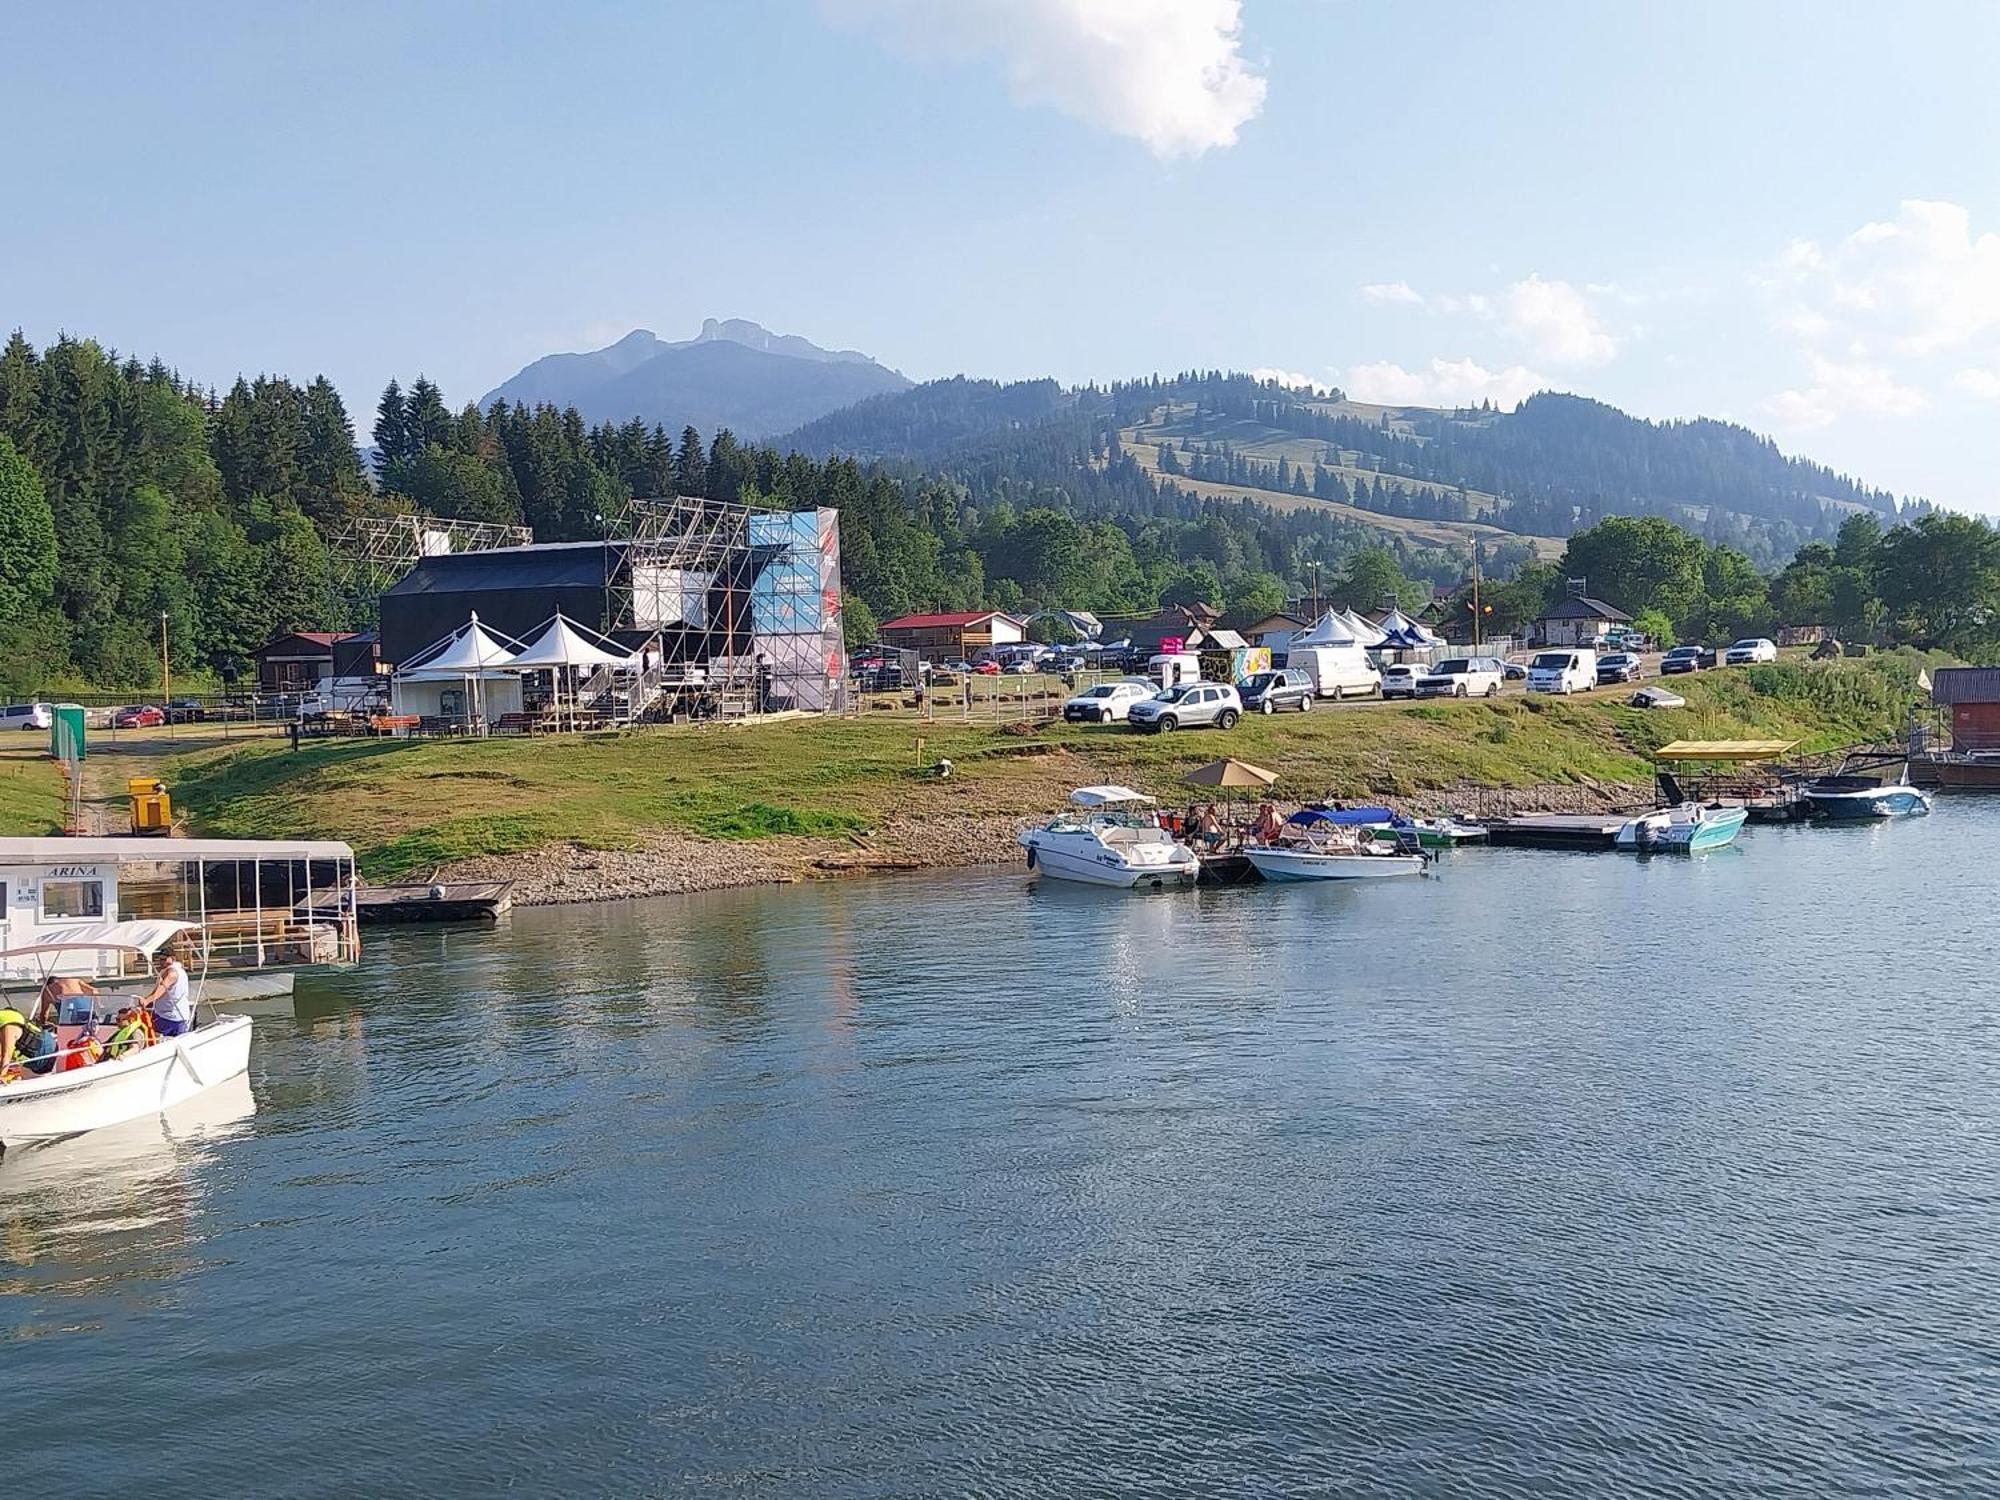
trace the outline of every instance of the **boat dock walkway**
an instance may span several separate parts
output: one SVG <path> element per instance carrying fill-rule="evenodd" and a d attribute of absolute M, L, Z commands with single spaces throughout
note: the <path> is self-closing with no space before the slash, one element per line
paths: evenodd
<path fill-rule="evenodd" d="M 1622 815 L 1527 814 L 1490 820 L 1487 824 L 1489 843 L 1498 846 L 1573 849 L 1612 849 L 1618 832 L 1630 818 Z"/>
<path fill-rule="evenodd" d="M 351 895 L 356 921 L 365 924 L 432 922 L 495 921 L 512 908 L 510 881 L 358 886 Z M 303 904 L 329 907 L 339 902 L 338 892 L 321 890 Z"/>

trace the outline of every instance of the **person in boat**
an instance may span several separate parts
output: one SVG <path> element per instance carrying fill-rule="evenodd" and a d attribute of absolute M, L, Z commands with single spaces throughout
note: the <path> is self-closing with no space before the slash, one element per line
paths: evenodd
<path fill-rule="evenodd" d="M 1284 825 L 1275 811 L 1274 804 L 1267 801 L 1262 803 L 1252 829 L 1252 837 L 1254 842 L 1268 845 L 1276 842 Z"/>
<path fill-rule="evenodd" d="M 41 991 L 34 1019 L 39 1025 L 58 1025 L 63 1000 L 75 996 L 97 996 L 100 991 L 86 980 L 73 976 L 51 976 L 45 982 Z"/>
<path fill-rule="evenodd" d="M 53 1065 L 57 1045 L 54 1027 L 41 1025 L 16 1008 L 0 1005 L 0 1082 L 12 1081 L 24 1071 L 37 1074 L 46 1073 Z"/>
<path fill-rule="evenodd" d="M 169 949 L 163 949 L 154 956 L 155 983 L 152 989 L 135 1003 L 152 1014 L 157 1035 L 164 1037 L 181 1035 L 192 1028 L 194 1015 L 187 972 L 177 955 Z"/>

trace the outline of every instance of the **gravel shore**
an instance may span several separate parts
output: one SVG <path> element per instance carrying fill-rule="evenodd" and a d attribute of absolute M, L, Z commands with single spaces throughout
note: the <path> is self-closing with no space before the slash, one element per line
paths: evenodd
<path fill-rule="evenodd" d="M 477 857 L 447 866 L 431 878 L 447 881 L 511 881 L 515 903 L 528 906 L 614 900 L 744 886 L 787 883 L 861 873 L 1013 863 L 1021 857 L 1015 835 L 1047 814 L 940 811 L 891 821 L 875 831 L 842 838 L 775 837 L 750 841 L 662 833 L 631 849 L 598 850 L 557 843 L 526 853 Z M 1538 811 L 1583 813 L 1649 805 L 1653 789 L 1644 785 L 1592 783 L 1519 789 L 1458 788 L 1387 802 L 1416 816 L 1450 810 L 1486 817 Z"/>

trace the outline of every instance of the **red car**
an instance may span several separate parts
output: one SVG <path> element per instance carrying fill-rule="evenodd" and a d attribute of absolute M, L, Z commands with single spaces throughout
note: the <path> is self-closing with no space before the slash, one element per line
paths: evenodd
<path fill-rule="evenodd" d="M 159 708 L 150 704 L 119 709 L 112 717 L 112 727 L 120 729 L 135 729 L 161 726 L 166 722 L 165 713 Z"/>
<path fill-rule="evenodd" d="M 1001 669 L 997 662 L 990 660 L 985 660 L 974 665 L 972 671 L 979 675 L 1000 675 Z"/>

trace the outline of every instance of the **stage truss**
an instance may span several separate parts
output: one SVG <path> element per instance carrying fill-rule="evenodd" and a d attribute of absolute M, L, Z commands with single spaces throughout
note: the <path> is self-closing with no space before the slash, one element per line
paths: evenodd
<path fill-rule="evenodd" d="M 606 526 L 607 629 L 630 636 L 650 635 L 644 674 L 631 693 L 630 702 L 703 700 L 721 718 L 788 709 L 819 711 L 844 707 L 846 662 L 841 637 L 838 513 L 834 510 L 777 511 L 694 497 L 636 498 Z"/>
<path fill-rule="evenodd" d="M 420 513 L 355 518 L 329 534 L 326 543 L 330 580 L 335 595 L 365 609 L 372 619 L 378 596 L 402 578 L 424 557 L 531 544 L 533 535 L 527 527 L 440 518 Z"/>

